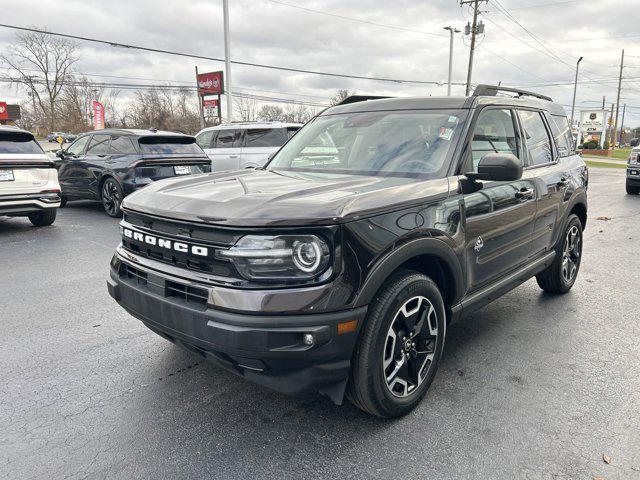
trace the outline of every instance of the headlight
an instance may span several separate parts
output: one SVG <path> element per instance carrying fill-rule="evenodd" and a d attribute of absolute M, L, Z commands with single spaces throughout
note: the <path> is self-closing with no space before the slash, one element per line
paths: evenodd
<path fill-rule="evenodd" d="M 316 235 L 289 235 L 267 236 L 248 235 L 241 238 L 234 246 L 227 250 L 221 250 L 217 251 L 218 256 L 232 261 L 241 275 L 248 280 L 269 281 L 309 280 L 317 277 L 326 271 L 330 260 L 330 252 L 327 243 Z"/>

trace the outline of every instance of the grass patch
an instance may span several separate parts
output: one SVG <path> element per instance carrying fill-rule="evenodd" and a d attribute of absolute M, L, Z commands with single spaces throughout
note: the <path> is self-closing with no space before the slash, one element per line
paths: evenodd
<path fill-rule="evenodd" d="M 590 167 L 604 168 L 625 169 L 627 168 L 627 164 L 624 164 L 620 163 L 620 164 L 604 162 L 597 161 L 586 159 L 584 159 L 585 163 Z"/>

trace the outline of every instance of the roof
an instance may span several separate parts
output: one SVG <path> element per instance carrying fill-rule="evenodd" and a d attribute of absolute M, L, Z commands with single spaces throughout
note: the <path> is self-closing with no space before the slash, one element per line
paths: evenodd
<path fill-rule="evenodd" d="M 0 126 L 0 135 L 5 134 L 13 134 L 15 135 L 17 133 L 23 135 L 27 135 L 31 137 L 31 138 L 35 140 L 35 136 L 30 132 L 28 131 L 15 126 L 1 125 Z"/>
<path fill-rule="evenodd" d="M 233 129 L 239 129 L 258 128 L 262 129 L 271 128 L 286 128 L 295 127 L 299 128 L 303 126 L 303 124 L 297 123 L 292 123 L 276 121 L 271 122 L 237 122 L 227 123 L 211 127 L 204 128 L 198 133 L 206 131 L 216 130 Z"/>
<path fill-rule="evenodd" d="M 157 136 L 169 136 L 192 137 L 191 135 L 175 132 L 159 130 L 143 129 L 121 129 L 113 128 L 109 129 L 97 130 L 86 132 L 82 135 L 91 134 L 116 134 L 123 135 L 142 136 L 146 137 Z"/>
<path fill-rule="evenodd" d="M 321 115 L 375 111 L 416 110 L 439 109 L 470 109 L 480 106 L 493 105 L 537 108 L 548 111 L 553 114 L 566 115 L 563 107 L 556 103 L 534 97 L 524 96 L 518 98 L 509 96 L 481 96 L 455 97 L 413 97 L 378 99 L 345 104 L 331 107 L 323 111 Z"/>

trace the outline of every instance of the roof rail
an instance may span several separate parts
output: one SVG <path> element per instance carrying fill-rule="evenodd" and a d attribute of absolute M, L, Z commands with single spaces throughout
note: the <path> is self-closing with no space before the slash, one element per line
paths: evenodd
<path fill-rule="evenodd" d="M 388 96 L 374 96 L 356 95 L 352 95 L 347 97 L 335 105 L 333 106 L 343 105 L 371 100 L 375 100 L 382 99 L 393 98 Z"/>
<path fill-rule="evenodd" d="M 482 84 L 478 84 L 473 93 L 473 96 L 496 96 L 500 92 L 507 92 L 514 93 L 518 94 L 518 98 L 524 96 L 529 96 L 548 101 L 552 102 L 553 101 L 550 97 L 540 94 L 528 91 L 515 88 L 506 87 Z"/>

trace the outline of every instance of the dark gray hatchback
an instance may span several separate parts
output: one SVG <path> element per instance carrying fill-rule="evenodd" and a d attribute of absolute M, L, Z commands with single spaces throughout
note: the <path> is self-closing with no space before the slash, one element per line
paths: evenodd
<path fill-rule="evenodd" d="M 534 276 L 545 292 L 566 293 L 576 280 L 581 261 L 582 231 L 586 224 L 588 171 L 574 151 L 567 118 L 562 108 L 545 97 L 522 91 L 480 85 L 469 98 L 348 99 L 341 105 L 329 108 L 302 128 L 263 169 L 214 173 L 157 182 L 128 197 L 123 203 L 122 241 L 112 259 L 108 290 L 115 300 L 152 330 L 250 380 L 291 395 L 320 391 L 340 403 L 345 395 L 364 411 L 389 418 L 407 413 L 419 403 L 433 380 L 443 348 L 447 326 Z"/>

